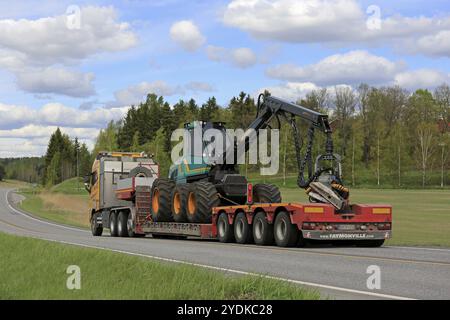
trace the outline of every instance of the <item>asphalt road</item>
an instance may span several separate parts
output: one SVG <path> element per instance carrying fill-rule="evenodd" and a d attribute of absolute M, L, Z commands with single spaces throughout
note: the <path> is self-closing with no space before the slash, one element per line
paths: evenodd
<path fill-rule="evenodd" d="M 399 247 L 389 246 L 378 248 L 357 248 L 327 247 L 293 248 L 263 247 L 252 245 L 222 244 L 214 241 L 192 240 L 167 240 L 147 238 L 111 238 L 106 231 L 102 237 L 93 237 L 89 231 L 41 220 L 24 213 L 14 207 L 14 193 L 7 189 L 0 188 L 0 231 L 13 234 L 84 246 L 93 247 L 149 257 L 173 263 L 190 263 L 217 270 L 218 272 L 242 274 L 252 273 L 268 275 L 301 285 L 309 286 L 318 290 L 325 296 L 335 299 L 450 299 L 450 249 Z M 374 265 L 379 267 L 381 278 L 380 289 L 371 289 L 367 288 L 368 267 Z"/>

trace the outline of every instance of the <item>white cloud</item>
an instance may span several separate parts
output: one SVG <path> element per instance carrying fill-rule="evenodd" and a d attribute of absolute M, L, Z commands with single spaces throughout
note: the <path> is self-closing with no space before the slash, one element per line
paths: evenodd
<path fill-rule="evenodd" d="M 0 129 L 5 137 L 5 131 L 11 131 L 26 128 L 31 128 L 30 125 L 37 126 L 62 126 L 74 128 L 102 128 L 111 120 L 120 120 L 125 114 L 128 108 L 113 108 L 111 109 L 97 108 L 90 110 L 80 110 L 76 108 L 71 108 L 59 103 L 51 103 L 44 105 L 40 108 L 36 109 L 25 106 L 6 105 L 0 103 L 0 114 L 3 114 L 0 118 Z"/>
<path fill-rule="evenodd" d="M 177 22 L 172 25 L 170 29 L 170 33 L 171 39 L 179 45 L 184 49 L 192 52 L 197 50 L 205 43 L 206 39 L 201 33 L 196 25 L 192 21 L 188 20 L 183 20 Z"/>
<path fill-rule="evenodd" d="M 146 95 L 153 93 L 157 95 L 166 96 L 170 96 L 181 93 L 184 91 L 180 86 L 176 87 L 171 85 L 164 81 L 160 80 L 157 80 L 152 82 L 142 82 L 136 85 L 130 86 L 124 89 L 119 90 L 114 93 L 115 101 L 108 102 L 106 105 L 108 107 L 112 107 L 125 106 L 136 105 L 143 101 Z"/>
<path fill-rule="evenodd" d="M 81 73 L 61 68 L 51 67 L 45 68 L 38 68 L 17 73 L 17 83 L 19 88 L 27 92 L 43 94 L 44 93 L 60 94 L 75 97 L 86 97 L 94 95 L 96 93 L 93 83 L 95 77 L 93 73 Z"/>
<path fill-rule="evenodd" d="M 93 84 L 94 77 L 93 73 L 81 73 L 63 67 L 68 65 L 72 66 L 94 55 L 106 52 L 114 52 L 126 50 L 134 46 L 137 42 L 136 36 L 130 29 L 128 24 L 117 21 L 117 15 L 113 7 L 97 7 L 90 6 L 81 8 L 80 17 L 80 28 L 68 28 L 68 16 L 62 15 L 33 20 L 25 19 L 16 20 L 8 19 L 0 20 L 0 67 L 12 72 L 17 78 L 17 83 L 20 89 L 33 93 L 41 93 L 60 94 L 75 97 L 84 97 L 96 94 Z"/>
<path fill-rule="evenodd" d="M 422 37 L 416 41 L 412 42 L 409 47 L 412 52 L 419 52 L 424 53 L 431 56 L 439 56 L 450 57 L 450 30 L 444 30 L 446 31 L 441 31 L 435 34 Z"/>
<path fill-rule="evenodd" d="M 299 83 L 293 82 L 287 82 L 287 83 L 275 86 L 270 86 L 264 87 L 259 90 L 255 96 L 260 93 L 264 92 L 264 90 L 268 90 L 273 96 L 277 96 L 290 101 L 296 101 L 304 96 L 313 90 L 319 89 L 320 87 L 310 82 Z"/>
<path fill-rule="evenodd" d="M 388 41 L 402 49 L 406 49 L 402 40 L 413 41 L 419 38 L 429 36 L 439 39 L 446 36 L 446 33 L 440 34 L 443 30 L 450 31 L 450 17 L 406 17 L 398 15 L 383 17 L 382 12 L 380 18 L 380 28 L 369 28 L 367 24 L 368 20 L 373 19 L 373 15 L 366 15 L 365 9 L 355 0 L 306 0 L 302 1 L 292 0 L 275 0 L 271 1 L 263 0 L 233 0 L 228 5 L 223 15 L 223 20 L 226 25 L 236 27 L 249 33 L 256 38 L 275 40 L 287 42 L 320 43 L 330 42 L 335 43 L 362 42 L 384 44 Z M 430 52 L 428 47 L 424 48 L 418 47 L 418 51 L 425 54 L 441 55 L 441 52 Z M 449 52 L 445 46 L 443 54 L 448 56 Z M 431 41 L 426 38 L 422 41 Z"/>
<path fill-rule="evenodd" d="M 133 47 L 137 42 L 137 38 L 130 30 L 128 24 L 117 22 L 117 15 L 114 7 L 97 7 L 90 6 L 81 8 L 81 23 L 79 29 L 67 27 L 68 17 L 64 15 L 33 20 L 23 19 L 18 20 L 6 19 L 0 20 L 0 46 L 17 53 L 24 55 L 28 64 L 47 65 L 56 63 L 75 62 L 101 52 L 113 52 L 120 51 Z"/>
<path fill-rule="evenodd" d="M 210 92 L 214 91 L 214 89 L 212 85 L 208 83 L 205 82 L 193 81 L 185 85 L 186 90 L 192 91 L 195 92 Z"/>
<path fill-rule="evenodd" d="M 385 83 L 393 79 L 396 73 L 405 68 L 402 62 L 392 62 L 385 58 L 371 54 L 366 51 L 351 51 L 347 53 L 331 55 L 314 64 L 301 67 L 295 65 L 285 64 L 269 68 L 266 72 L 268 76 L 279 79 L 298 82 L 312 82 L 321 85 L 350 84 L 357 84 L 363 82 L 375 85 Z"/>
<path fill-rule="evenodd" d="M 209 60 L 219 62 L 225 62 L 239 68 L 247 68 L 253 66 L 258 62 L 258 58 L 256 54 L 249 48 L 244 48 L 229 49 L 222 47 L 210 45 L 206 49 L 206 53 Z"/>
<path fill-rule="evenodd" d="M 159 96 L 166 96 L 183 95 L 186 91 L 199 92 L 201 91 L 206 92 L 212 92 L 214 89 L 209 83 L 196 81 L 192 81 L 184 85 L 172 85 L 162 80 L 156 80 L 152 82 L 142 82 L 136 85 L 132 85 L 124 89 L 119 90 L 114 93 L 115 100 L 107 102 L 105 106 L 108 108 L 115 107 L 119 107 L 137 105 L 141 102 L 145 101 L 145 97 L 149 94 L 155 94 Z"/>
<path fill-rule="evenodd" d="M 408 71 L 400 73 L 395 76 L 395 83 L 402 87 L 406 88 L 410 90 L 415 90 L 419 88 L 433 89 L 442 84 L 450 82 L 450 74 L 443 73 L 443 72 L 431 69 L 419 69 L 417 70 Z"/>
<path fill-rule="evenodd" d="M 45 154 L 50 136 L 57 128 L 57 126 L 50 126 L 28 125 L 21 128 L 10 130 L 0 130 L 0 158 L 17 157 L 41 156 Z M 77 137 L 81 143 L 85 143 L 89 149 L 93 148 L 95 141 L 100 129 L 94 128 L 81 128 L 63 127 L 59 126 L 60 130 L 71 137 Z"/>

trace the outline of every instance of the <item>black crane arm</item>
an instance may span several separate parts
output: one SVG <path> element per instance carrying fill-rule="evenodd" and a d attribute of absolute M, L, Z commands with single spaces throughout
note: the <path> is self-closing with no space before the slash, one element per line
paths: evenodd
<path fill-rule="evenodd" d="M 273 96 L 266 96 L 262 94 L 258 97 L 257 112 L 256 117 L 240 140 L 237 144 L 244 143 L 246 153 L 250 147 L 250 136 L 254 134 L 258 135 L 258 130 L 268 127 L 271 121 L 275 118 L 278 119 L 281 115 L 289 122 L 293 129 L 294 138 L 298 170 L 299 172 L 297 184 L 302 188 L 308 188 L 311 182 L 317 179 L 323 171 L 330 170 L 330 168 L 316 168 L 315 173 L 313 167 L 312 150 L 315 130 L 318 129 L 326 135 L 325 153 L 320 156 L 320 160 L 336 160 L 336 156 L 333 153 L 333 142 L 331 137 L 332 131 L 328 119 L 328 115 L 304 107 Z M 308 131 L 308 143 L 302 160 L 301 153 L 302 144 L 297 124 L 295 120 L 297 117 L 309 123 L 310 127 Z M 308 179 L 304 179 L 304 172 L 307 166 L 308 170 Z M 341 179 L 338 175 L 336 179 Z"/>

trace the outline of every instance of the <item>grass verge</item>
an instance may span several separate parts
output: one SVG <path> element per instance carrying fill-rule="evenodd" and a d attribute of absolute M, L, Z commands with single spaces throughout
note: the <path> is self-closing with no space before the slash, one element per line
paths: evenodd
<path fill-rule="evenodd" d="M 87 197 L 80 195 L 61 195 L 52 193 L 48 193 L 27 188 L 19 191 L 26 198 L 18 204 L 18 207 L 39 217 L 61 223 L 78 227 L 87 228 L 89 227 L 89 222 L 87 206 Z M 82 207 L 86 207 L 84 211 Z"/>
<path fill-rule="evenodd" d="M 0 299 L 195 299 L 319 299 L 320 295 L 317 292 L 284 282 L 255 276 L 233 276 L 192 266 L 171 264 L 124 254 L 60 244 L 41 240 L 19 237 L 0 233 L 0 251 L 2 255 L 0 262 Z M 81 271 L 81 290 L 67 290 L 66 283 L 69 276 L 66 272 L 69 265 L 78 265 Z"/>

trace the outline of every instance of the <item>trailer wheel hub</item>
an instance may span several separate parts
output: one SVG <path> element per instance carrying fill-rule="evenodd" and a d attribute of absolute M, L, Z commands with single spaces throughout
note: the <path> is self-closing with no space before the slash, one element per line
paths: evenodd
<path fill-rule="evenodd" d="M 261 220 L 257 220 L 256 222 L 255 220 L 255 237 L 259 239 L 262 238 L 263 228 L 263 222 Z"/>
<path fill-rule="evenodd" d="M 284 220 L 280 220 L 280 222 L 276 224 L 276 229 L 277 237 L 280 239 L 284 239 L 286 236 L 287 228 L 286 221 Z"/>

